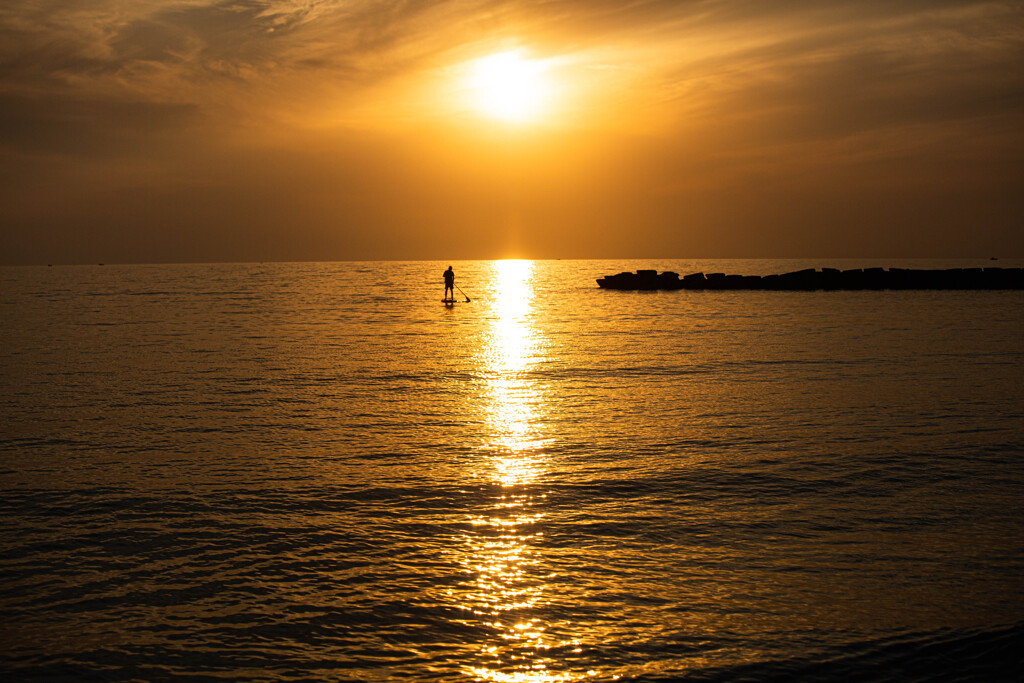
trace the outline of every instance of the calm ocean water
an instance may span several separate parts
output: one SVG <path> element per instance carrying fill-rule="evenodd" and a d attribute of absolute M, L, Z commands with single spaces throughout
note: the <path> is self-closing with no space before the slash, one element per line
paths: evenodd
<path fill-rule="evenodd" d="M 453 262 L 468 303 L 441 305 L 443 262 L 110 266 L 0 269 L 0 674 L 7 680 L 500 681 L 1021 680 L 1024 667 L 1024 292 L 612 292 L 597 289 L 595 277 L 640 267 L 762 274 L 813 267 L 990 265 L 985 262 L 683 261 Z"/>

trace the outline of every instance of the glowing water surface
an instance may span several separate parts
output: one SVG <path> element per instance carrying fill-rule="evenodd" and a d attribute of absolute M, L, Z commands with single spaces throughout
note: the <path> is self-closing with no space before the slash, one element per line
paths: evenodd
<path fill-rule="evenodd" d="M 951 267 L 945 263 L 487 261 L 454 263 L 458 283 L 473 302 L 441 307 L 443 263 L 238 264 L 0 269 L 0 498 L 2 677 L 8 680 L 163 680 L 386 681 L 765 680 L 938 680 L 952 670 L 963 680 L 994 680 L 1024 634 L 1024 508 L 1023 299 L 1019 292 L 606 292 L 593 278 L 635 268 L 763 274 L 812 267 Z"/>
<path fill-rule="evenodd" d="M 486 474 L 504 488 L 492 513 L 471 519 L 482 531 L 465 538 L 467 554 L 460 560 L 475 579 L 472 592 L 461 596 L 462 607 L 478 618 L 483 617 L 494 632 L 494 638 L 482 645 L 481 654 L 494 661 L 491 666 L 468 666 L 466 672 L 485 680 L 537 682 L 572 680 L 576 677 L 558 670 L 558 663 L 545 655 L 548 648 L 576 643 L 551 637 L 547 632 L 549 625 L 544 619 L 530 615 L 540 612 L 551 589 L 536 556 L 540 551 L 535 544 L 542 532 L 536 530 L 544 515 L 535 505 L 535 494 L 522 488 L 544 476 L 545 423 L 543 417 L 549 410 L 543 394 L 526 375 L 541 351 L 538 335 L 531 322 L 533 291 L 531 285 L 533 265 L 530 261 L 510 260 L 495 262 L 494 297 L 490 303 L 492 321 L 487 344 L 481 350 L 481 363 L 487 383 L 487 394 L 491 402 L 487 425 L 493 437 L 486 450 L 492 457 L 483 463 L 490 471 Z"/>

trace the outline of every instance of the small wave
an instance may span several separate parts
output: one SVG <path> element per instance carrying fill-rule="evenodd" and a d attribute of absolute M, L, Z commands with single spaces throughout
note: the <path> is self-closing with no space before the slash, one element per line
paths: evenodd
<path fill-rule="evenodd" d="M 770 661 L 686 672 L 685 681 L 736 683 L 768 681 L 798 681 L 809 683 L 836 681 L 874 683 L 973 683 L 983 681 L 990 683 L 1017 683 L 1024 672 L 1024 621 L 1010 626 L 968 630 L 948 630 L 910 634 L 856 642 L 813 656 Z M 622 679 L 634 681 L 664 681 L 685 680 L 681 676 L 659 676 Z"/>

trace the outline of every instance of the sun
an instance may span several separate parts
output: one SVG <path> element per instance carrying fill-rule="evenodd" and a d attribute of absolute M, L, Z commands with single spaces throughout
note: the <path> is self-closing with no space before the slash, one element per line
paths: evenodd
<path fill-rule="evenodd" d="M 472 63 L 469 82 L 475 107 L 486 114 L 505 121 L 517 123 L 535 120 L 542 113 L 550 98 L 550 87 L 545 75 L 548 67 L 544 61 L 525 59 L 520 51 L 509 51 L 481 58 Z"/>

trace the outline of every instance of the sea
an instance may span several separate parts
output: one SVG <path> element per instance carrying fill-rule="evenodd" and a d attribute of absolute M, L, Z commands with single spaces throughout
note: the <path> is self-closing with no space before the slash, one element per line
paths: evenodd
<path fill-rule="evenodd" d="M 765 275 L 807 268 L 1022 266 L 1021 260 L 670 260 L 647 259 L 38 266 L 0 268 L 0 678 L 6 681 L 778 681 L 1021 681 L 1024 675 L 1024 291 L 608 291 L 597 288 L 597 277 L 638 268 Z M 442 271 L 453 265 L 457 303 L 444 305 Z"/>

